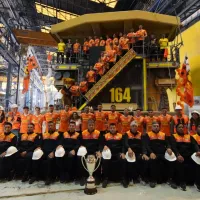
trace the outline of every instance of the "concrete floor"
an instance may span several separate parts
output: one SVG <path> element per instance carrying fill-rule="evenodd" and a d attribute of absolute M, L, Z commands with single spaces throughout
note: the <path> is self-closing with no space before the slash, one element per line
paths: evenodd
<path fill-rule="evenodd" d="M 159 185 L 154 189 L 152 189 L 148 186 L 143 186 L 139 184 L 137 185 L 129 186 L 129 188 L 125 189 L 119 184 L 109 184 L 108 188 L 104 189 L 100 187 L 98 189 L 98 193 L 91 196 L 85 195 L 83 191 L 83 187 L 77 185 L 71 184 L 65 184 L 55 183 L 48 187 L 44 185 L 44 182 L 38 182 L 32 185 L 25 183 L 21 183 L 21 181 L 13 181 L 11 182 L 0 183 L 0 200 L 6 199 L 13 200 L 91 200 L 89 199 L 96 200 L 134 200 L 132 199 L 139 200 L 190 200 L 200 200 L 200 192 L 197 192 L 196 188 L 192 187 L 188 187 L 186 192 L 184 192 L 179 189 L 175 190 L 171 189 L 168 185 Z"/>

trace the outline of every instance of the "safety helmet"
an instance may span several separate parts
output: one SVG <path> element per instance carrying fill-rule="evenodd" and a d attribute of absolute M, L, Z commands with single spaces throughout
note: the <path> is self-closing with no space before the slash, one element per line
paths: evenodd
<path fill-rule="evenodd" d="M 77 155 L 80 156 L 85 156 L 87 153 L 87 149 L 85 147 L 81 146 L 78 150 Z"/>
<path fill-rule="evenodd" d="M 200 165 L 200 157 L 198 157 L 197 158 L 196 153 L 197 152 L 193 153 L 191 157 L 194 162 L 199 165 Z"/>
<path fill-rule="evenodd" d="M 55 157 L 63 157 L 65 155 L 65 151 L 63 147 L 61 146 L 57 148 L 55 152 Z"/>
<path fill-rule="evenodd" d="M 172 154 L 173 155 L 169 155 L 167 151 L 165 153 L 165 159 L 169 161 L 171 161 L 171 162 L 176 160 L 176 157 L 173 151 Z"/>
<path fill-rule="evenodd" d="M 18 105 L 17 104 L 13 104 L 12 103 L 11 108 L 18 108 Z"/>
<path fill-rule="evenodd" d="M 110 149 L 106 149 L 108 150 L 104 150 L 102 151 L 102 155 L 103 159 L 111 159 L 112 155 Z"/>
<path fill-rule="evenodd" d="M 4 111 L 4 107 L 2 106 L 0 106 L 0 110 Z"/>
<path fill-rule="evenodd" d="M 44 154 L 42 150 L 41 149 L 37 149 L 33 152 L 32 159 L 33 160 L 39 160 L 43 155 Z"/>
<path fill-rule="evenodd" d="M 136 157 L 134 152 L 132 157 L 131 158 L 128 154 L 128 151 L 127 151 L 125 156 L 127 161 L 130 162 L 135 162 L 136 161 Z"/>
<path fill-rule="evenodd" d="M 14 154 L 18 151 L 16 147 L 12 146 L 11 146 L 7 149 L 5 157 L 8 157 Z"/>

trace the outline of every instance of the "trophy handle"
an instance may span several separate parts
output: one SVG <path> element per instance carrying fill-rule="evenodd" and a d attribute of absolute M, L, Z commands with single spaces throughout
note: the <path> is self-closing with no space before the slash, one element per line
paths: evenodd
<path fill-rule="evenodd" d="M 85 166 L 83 159 L 84 160 L 85 160 L 85 156 L 82 156 L 81 159 L 82 164 L 84 168 L 87 172 L 89 172 Z"/>
<path fill-rule="evenodd" d="M 99 167 L 101 162 L 101 158 L 98 158 L 97 156 L 97 160 L 98 164 L 95 170 L 94 169 L 94 173 L 98 168 Z"/>

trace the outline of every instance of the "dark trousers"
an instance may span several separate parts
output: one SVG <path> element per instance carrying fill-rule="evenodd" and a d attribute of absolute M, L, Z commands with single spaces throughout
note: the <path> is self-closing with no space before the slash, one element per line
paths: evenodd
<path fill-rule="evenodd" d="M 164 59 L 164 55 L 165 49 L 160 49 L 160 53 L 159 57 L 161 61 Z"/>
<path fill-rule="evenodd" d="M 90 90 L 93 86 L 95 83 L 93 82 L 88 82 L 88 90 Z"/>
<path fill-rule="evenodd" d="M 195 179 L 196 180 L 192 180 L 195 181 L 197 185 L 200 185 L 200 165 L 198 165 L 190 158 L 192 157 L 184 157 L 184 162 L 180 163 L 181 162 L 176 161 L 175 172 L 175 176 L 174 178 L 177 183 L 185 183 L 191 180 L 191 176 L 194 175 Z"/>
<path fill-rule="evenodd" d="M 126 177 L 126 159 L 122 159 L 120 156 L 120 154 L 115 154 L 117 155 L 112 155 L 111 159 L 102 159 L 102 165 L 103 179 L 109 179 L 109 177 L 111 172 L 111 170 L 113 175 L 120 178 L 121 179 L 125 179 Z M 119 169 L 115 170 L 117 169 L 111 167 L 111 166 L 114 161 L 116 166 L 117 166 L 117 165 L 121 167 Z M 120 169 L 120 172 L 119 170 Z"/>
<path fill-rule="evenodd" d="M 59 169 L 60 174 L 60 178 L 65 177 L 67 173 L 67 175 L 68 175 L 70 179 L 74 179 L 76 174 L 76 156 L 71 154 L 67 152 L 66 152 L 64 156 L 65 157 L 58 158 L 57 156 L 56 161 L 56 163 Z"/>
<path fill-rule="evenodd" d="M 44 154 L 41 159 L 37 160 L 32 160 L 32 176 L 37 178 L 39 174 L 40 168 L 44 163 L 44 161 L 46 165 L 45 174 L 46 178 L 50 178 L 51 179 L 56 174 L 53 171 L 54 167 L 56 163 L 54 162 L 56 161 L 55 157 L 53 158 L 49 158 L 48 156 L 50 152 L 44 152 Z"/>
<path fill-rule="evenodd" d="M 57 62 L 58 64 L 61 56 L 62 65 L 64 62 L 64 52 L 57 52 Z"/>
<path fill-rule="evenodd" d="M 89 54 L 89 50 L 85 51 L 84 52 L 83 57 L 84 59 L 88 59 Z"/>
<path fill-rule="evenodd" d="M 84 177 L 85 178 L 89 177 L 89 174 L 83 166 L 82 163 L 82 159 L 81 161 L 82 157 L 81 156 L 77 156 L 77 178 L 80 179 Z M 100 165 L 97 169 L 93 174 L 94 177 L 100 179 L 101 179 L 101 163 Z M 95 167 L 97 167 L 99 161 L 97 162 Z M 86 163 L 84 161 L 84 163 L 86 167 Z M 87 155 L 84 157 L 87 158 Z M 92 154 L 87 154 L 90 155 Z"/>
<path fill-rule="evenodd" d="M 66 63 L 70 63 L 71 59 L 71 52 L 69 51 L 67 52 L 66 53 Z"/>
<path fill-rule="evenodd" d="M 22 157 L 19 155 L 18 159 L 24 159 L 24 163 L 23 161 L 24 165 L 24 172 L 30 174 L 31 172 L 32 158 L 33 152 L 28 152 L 25 157 Z"/>
<path fill-rule="evenodd" d="M 135 47 L 136 53 L 141 54 L 143 54 L 143 40 L 138 40 L 136 43 L 136 49 Z"/>
<path fill-rule="evenodd" d="M 150 176 L 150 181 L 153 182 L 163 182 L 163 180 L 170 179 L 173 177 L 173 170 L 175 166 L 175 162 L 171 162 L 166 160 L 164 157 L 164 155 L 157 155 L 156 154 L 157 158 L 153 160 L 151 159 L 149 160 Z"/>
<path fill-rule="evenodd" d="M 146 177 L 148 165 L 148 161 L 142 160 L 142 157 L 136 155 L 136 162 L 127 162 L 127 178 L 130 180 L 136 180 L 140 177 L 139 176 L 143 179 L 141 180 L 145 180 L 147 179 Z"/>
<path fill-rule="evenodd" d="M 122 56 L 124 56 L 128 51 L 128 49 L 122 49 Z"/>
<path fill-rule="evenodd" d="M 72 63 L 77 63 L 78 61 L 78 53 L 73 53 L 72 60 L 71 58 Z"/>
<path fill-rule="evenodd" d="M 12 155 L 7 157 L 0 158 L 2 162 L 1 162 L 3 166 L 2 165 L 3 175 L 4 177 L 8 177 L 11 171 L 14 171 L 16 167 L 16 160 L 18 156 L 18 153 L 16 153 Z"/>

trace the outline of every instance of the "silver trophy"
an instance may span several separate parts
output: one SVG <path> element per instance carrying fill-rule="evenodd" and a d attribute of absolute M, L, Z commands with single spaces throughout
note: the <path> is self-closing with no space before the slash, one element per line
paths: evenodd
<path fill-rule="evenodd" d="M 97 190 L 95 184 L 95 180 L 93 176 L 93 173 L 97 170 L 100 165 L 101 158 L 97 158 L 97 160 L 94 155 L 88 155 L 86 159 L 84 156 L 81 158 L 82 164 L 86 171 L 88 171 L 89 175 L 89 177 L 88 177 L 84 191 L 85 194 L 92 195 L 97 193 Z M 98 165 L 96 166 L 96 164 L 98 161 Z M 86 162 L 86 167 L 85 165 Z M 85 160 L 85 164 L 84 162 Z M 96 167 L 95 169 L 95 165 Z"/>

